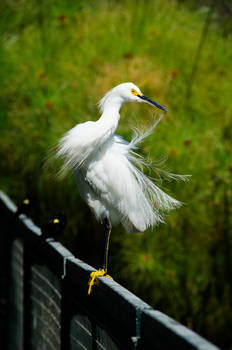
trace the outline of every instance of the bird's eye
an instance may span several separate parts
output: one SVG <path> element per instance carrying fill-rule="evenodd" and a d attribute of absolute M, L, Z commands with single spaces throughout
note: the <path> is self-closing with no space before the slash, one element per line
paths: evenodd
<path fill-rule="evenodd" d="M 134 89 L 131 89 L 131 93 L 136 96 L 140 94 Z"/>

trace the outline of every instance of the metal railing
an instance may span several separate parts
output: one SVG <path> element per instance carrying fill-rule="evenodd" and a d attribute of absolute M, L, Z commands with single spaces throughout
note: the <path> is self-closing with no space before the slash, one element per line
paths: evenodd
<path fill-rule="evenodd" d="M 99 278 L 98 287 L 95 287 L 91 295 L 87 294 L 89 276 L 94 269 L 73 256 L 70 252 L 59 243 L 54 241 L 40 241 L 41 232 L 28 217 L 22 214 L 16 220 L 14 214 L 17 208 L 5 194 L 0 191 L 0 217 L 1 223 L 0 246 L 0 349 L 25 350 L 34 349 L 38 350 L 101 349 L 113 350 L 120 349 L 146 349 L 163 350 L 167 349 L 206 350 L 214 350 L 219 349 L 192 331 L 160 312 L 153 309 L 147 304 L 111 279 L 103 277 Z"/>

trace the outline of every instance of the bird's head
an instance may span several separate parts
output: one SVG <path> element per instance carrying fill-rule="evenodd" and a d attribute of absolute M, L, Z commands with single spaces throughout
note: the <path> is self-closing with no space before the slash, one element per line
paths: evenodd
<path fill-rule="evenodd" d="M 108 92 L 103 98 L 100 102 L 100 106 L 101 110 L 103 110 L 106 104 L 111 102 L 116 101 L 121 104 L 125 103 L 126 102 L 138 102 L 147 103 L 156 107 L 166 112 L 167 112 L 167 109 L 161 105 L 145 96 L 143 94 L 140 89 L 136 85 L 131 82 L 127 82 L 118 85 Z"/>

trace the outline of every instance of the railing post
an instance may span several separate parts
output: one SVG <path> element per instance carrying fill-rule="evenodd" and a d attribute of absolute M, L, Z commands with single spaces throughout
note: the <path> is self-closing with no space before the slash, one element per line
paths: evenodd
<path fill-rule="evenodd" d="M 70 349 L 70 341 L 69 337 L 70 323 L 70 318 L 69 295 L 68 286 L 66 278 L 66 258 L 64 258 L 64 269 L 62 277 L 61 275 L 62 280 L 61 295 L 62 293 L 61 302 L 61 350 L 65 350 Z"/>
<path fill-rule="evenodd" d="M 9 349 L 9 323 L 10 321 L 9 316 L 10 302 L 9 298 L 10 282 L 10 260 L 11 240 L 10 235 L 8 230 L 9 224 L 9 217 L 5 222 L 5 218 L 0 215 L 1 221 L 1 226 L 2 232 L 0 236 L 1 239 L 0 244 L 0 264 L 1 268 L 0 273 L 0 343 L 3 349 Z"/>
<path fill-rule="evenodd" d="M 23 337 L 24 341 L 24 350 L 31 350 L 31 314 L 30 316 L 31 306 L 30 298 L 31 292 L 30 284 L 31 272 L 31 260 L 29 254 L 28 248 L 26 243 L 24 241 L 24 279 L 23 277 L 24 285 L 24 297 L 23 301 L 24 307 L 24 333 Z"/>

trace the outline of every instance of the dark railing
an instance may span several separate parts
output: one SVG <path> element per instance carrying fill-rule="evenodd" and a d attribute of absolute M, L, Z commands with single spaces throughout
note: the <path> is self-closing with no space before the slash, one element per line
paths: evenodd
<path fill-rule="evenodd" d="M 17 208 L 4 193 L 0 191 L 0 218 L 1 222 L 0 251 L 0 348 L 9 350 L 34 350 L 105 349 L 109 350 L 124 349 L 157 349 L 216 350 L 217 348 L 198 335 L 162 313 L 155 310 L 113 280 L 103 277 L 99 278 L 98 287 L 95 287 L 91 295 L 87 294 L 88 282 L 90 274 L 95 269 L 76 258 L 58 242 L 52 241 L 42 241 L 40 237 L 41 232 L 28 217 L 22 214 L 17 219 L 14 213 Z"/>

